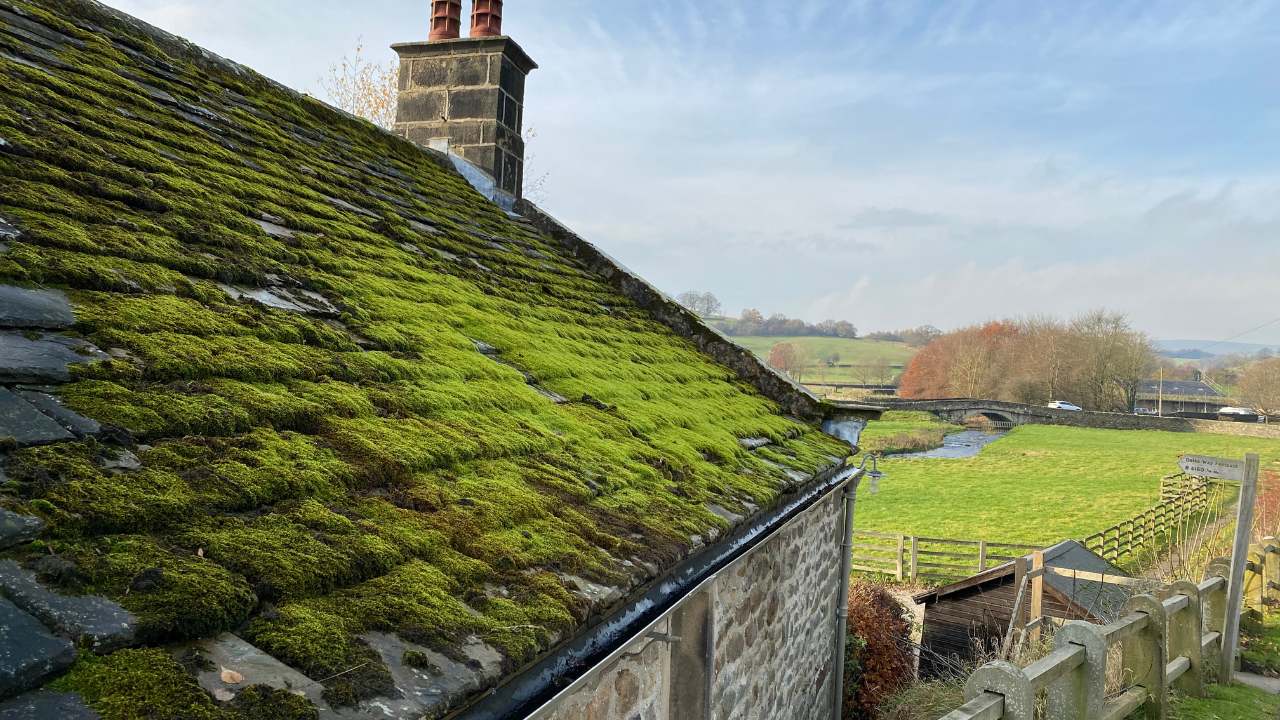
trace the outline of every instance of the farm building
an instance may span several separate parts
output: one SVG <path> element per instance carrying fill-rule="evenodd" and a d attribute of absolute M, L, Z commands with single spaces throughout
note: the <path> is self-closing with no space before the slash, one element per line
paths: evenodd
<path fill-rule="evenodd" d="M 967 578 L 914 596 L 915 602 L 924 606 L 920 667 L 921 677 L 944 676 L 956 661 L 971 660 L 980 653 L 996 649 L 1008 630 L 1017 595 L 1016 563 L 1008 563 Z M 1042 606 L 1045 617 L 1061 620 L 1081 619 L 1107 623 L 1115 618 L 1131 593 L 1121 585 L 1045 573 Z M 1044 551 L 1044 567 L 1060 570 L 1124 577 L 1124 572 L 1075 541 L 1065 541 Z M 1029 607 L 1029 588 L 1022 607 Z"/>
<path fill-rule="evenodd" d="M 1162 380 L 1152 379 L 1141 382 L 1138 389 L 1135 411 L 1151 414 L 1160 413 L 1167 416 L 1183 413 L 1206 414 L 1215 416 L 1218 411 L 1231 404 L 1231 400 L 1213 386 L 1201 380 Z"/>
<path fill-rule="evenodd" d="M 822 432 L 849 419 L 769 368 L 520 197 L 523 76 L 535 67 L 478 2 L 472 38 L 456 37 L 461 2 L 433 2 L 439 42 L 399 46 L 404 94 L 394 135 L 91 0 L 0 0 L 0 528 L 0 717 L 45 718 L 582 718 L 830 718 L 840 692 L 848 530 L 859 471 L 847 466 L 851 445 Z"/>

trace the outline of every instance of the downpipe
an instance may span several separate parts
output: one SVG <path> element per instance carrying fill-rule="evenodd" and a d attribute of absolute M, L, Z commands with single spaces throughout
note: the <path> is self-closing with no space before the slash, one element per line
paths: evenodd
<path fill-rule="evenodd" d="M 842 493 L 843 511 L 841 537 L 840 580 L 839 592 L 836 600 L 836 640 L 832 665 L 834 673 L 834 695 L 832 709 L 832 720 L 842 720 L 845 654 L 847 650 L 848 600 L 852 562 L 852 537 L 857 490 L 865 472 L 868 460 L 873 464 L 869 475 L 877 479 L 881 474 L 877 466 L 877 455 L 868 453 L 863 459 L 858 473 L 853 476 Z"/>

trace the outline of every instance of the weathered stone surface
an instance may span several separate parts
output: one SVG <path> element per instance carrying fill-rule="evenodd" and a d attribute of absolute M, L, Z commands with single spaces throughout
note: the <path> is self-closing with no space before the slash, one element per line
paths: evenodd
<path fill-rule="evenodd" d="M 13 438 L 20 446 L 43 445 L 75 438 L 70 432 L 18 395 L 4 388 L 0 388 L 0 437 Z"/>
<path fill-rule="evenodd" d="M 39 685 L 47 679 L 61 672 L 71 665 L 76 655 L 73 644 L 68 640 L 54 636 L 40 622 L 7 600 L 0 598 L 0 698 L 5 698 Z"/>
<path fill-rule="evenodd" d="M 17 227 L 8 222 L 5 218 L 0 217 L 0 241 L 11 240 L 16 239 L 20 233 Z"/>
<path fill-rule="evenodd" d="M 14 560 L 2 560 L 0 564 L 0 592 L 21 609 L 57 631 L 98 652 L 108 652 L 133 643 L 136 620 L 133 615 L 114 602 L 105 598 L 92 596 L 71 596 L 59 595 L 40 584 L 34 573 L 21 567 Z"/>
<path fill-rule="evenodd" d="M 86 705 L 82 697 L 75 693 L 62 693 L 43 690 L 39 690 L 22 695 L 0 704 L 0 720 L 100 720 L 100 716 Z"/>
<path fill-rule="evenodd" d="M 431 717 L 452 707 L 502 676 L 502 654 L 474 636 L 460 649 L 468 662 L 461 663 L 421 646 L 407 642 L 394 635 L 374 632 L 361 637 L 377 651 L 389 670 L 402 697 L 397 699 L 376 699 L 368 703 L 382 710 L 387 717 Z M 439 674 L 404 665 L 403 656 L 407 649 L 424 654 Z"/>
<path fill-rule="evenodd" d="M 254 685 L 263 685 L 302 694 L 324 712 L 330 710 L 322 697 L 323 686 L 233 634 L 223 633 L 217 637 L 176 647 L 173 651 L 174 658 L 181 659 L 189 652 L 196 651 L 208 662 L 207 669 L 197 673 L 196 678 L 200 685 L 211 694 L 223 701 L 232 699 L 241 691 Z M 225 682 L 222 673 L 224 668 L 242 676 L 242 682 L 233 684 Z"/>
<path fill-rule="evenodd" d="M 562 700 L 548 716 L 546 720 L 632 720 L 638 718 L 645 720 L 679 720 L 668 713 L 668 698 L 670 690 L 671 645 L 642 636 L 631 643 L 620 657 Z M 662 633 L 669 632 L 671 626 L 662 622 L 655 631 Z"/>
<path fill-rule="evenodd" d="M 840 583 L 840 546 L 838 538 L 843 509 L 838 493 L 833 493 L 773 535 L 750 554 L 721 571 L 706 595 L 688 601 L 694 614 L 667 616 L 650 633 L 633 639 L 613 665 L 603 667 L 562 698 L 548 716 L 548 720 L 635 720 L 682 720 L 695 711 L 700 718 L 707 691 L 706 680 L 710 674 L 710 703 L 714 720 L 826 720 L 831 717 L 836 602 Z M 715 639 L 710 668 L 701 650 L 708 634 Z M 661 638 L 674 633 L 682 639 L 673 647 Z M 683 643 L 693 643 L 694 651 L 682 653 Z"/>
<path fill-rule="evenodd" d="M 328 316 L 335 316 L 339 314 L 337 309 L 322 296 L 317 293 L 301 289 L 291 289 L 282 287 L 250 288 L 222 284 L 218 286 L 232 298 L 237 300 L 248 299 L 271 308 L 305 314 Z"/>
<path fill-rule="evenodd" d="M 739 445 L 745 449 L 750 450 L 755 450 L 772 444 L 772 439 L 761 437 L 751 437 L 747 438 L 740 438 L 738 441 Z"/>
<path fill-rule="evenodd" d="M 33 340 L 18 332 L 0 332 L 0 383 L 65 383 L 71 379 L 69 369 L 70 365 L 107 359 L 106 355 L 86 342 L 65 336 L 48 334 Z"/>
<path fill-rule="evenodd" d="M 576 593 L 591 603 L 593 607 L 607 607 L 622 599 L 624 591 L 619 588 L 607 586 L 592 582 L 583 578 L 571 575 L 560 575 L 561 579 L 576 588 Z"/>
<path fill-rule="evenodd" d="M 33 541 L 38 537 L 44 526 L 43 522 L 38 518 L 18 514 L 0 508 L 0 550 Z"/>
<path fill-rule="evenodd" d="M 100 424 L 96 421 L 81 415 L 65 407 L 58 398 L 48 393 L 29 390 L 19 390 L 18 395 L 38 410 L 78 437 L 83 437 L 96 434 L 102 430 Z"/>
<path fill-rule="evenodd" d="M 36 328 L 59 329 L 68 327 L 74 323 L 74 315 L 65 294 L 60 291 L 23 288 L 7 285 L 0 285 L 0 327 L 17 328 Z"/>

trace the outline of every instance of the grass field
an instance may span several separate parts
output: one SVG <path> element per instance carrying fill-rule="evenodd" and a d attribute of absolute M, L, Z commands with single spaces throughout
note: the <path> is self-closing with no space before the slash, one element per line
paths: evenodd
<path fill-rule="evenodd" d="M 886 459 L 879 464 L 884 473 L 878 494 L 859 492 L 855 521 L 858 529 L 932 536 L 1046 545 L 1068 538 L 1081 538 L 1124 519 L 1157 502 L 1160 477 L 1175 472 L 1177 457 L 1184 453 L 1238 457 L 1247 452 L 1259 452 L 1264 470 L 1280 471 L 1280 441 L 1206 434 L 1102 430 L 1048 426 L 1022 426 L 985 448 L 977 457 L 959 460 Z M 884 432 L 900 432 L 916 423 L 900 419 L 884 431 L 872 423 L 865 435 L 871 439 Z"/>
<path fill-rule="evenodd" d="M 839 364 L 872 366 L 886 363 L 890 365 L 904 365 L 916 351 L 903 343 L 872 340 L 822 337 L 788 337 L 742 336 L 731 339 L 766 360 L 774 344 L 785 342 L 793 344 L 816 363 L 817 359 L 834 352 L 840 356 Z M 802 381 L 806 383 L 827 382 L 840 382 L 869 383 L 867 369 L 855 367 L 847 368 L 813 367 L 803 373 Z M 902 371 L 898 369 L 893 374 L 894 379 Z"/>

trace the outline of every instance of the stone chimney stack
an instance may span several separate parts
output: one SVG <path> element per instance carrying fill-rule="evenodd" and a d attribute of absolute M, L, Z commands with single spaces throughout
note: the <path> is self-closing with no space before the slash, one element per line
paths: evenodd
<path fill-rule="evenodd" d="M 528 74 L 538 66 L 510 37 L 502 35 L 502 0 L 473 0 L 471 37 L 459 39 L 462 0 L 436 0 L 432 5 L 430 41 L 393 45 L 400 58 L 399 97 L 394 131 L 416 143 L 455 154 L 492 176 L 499 189 L 519 199 L 522 193 L 524 152 L 522 135 L 525 82 Z"/>

